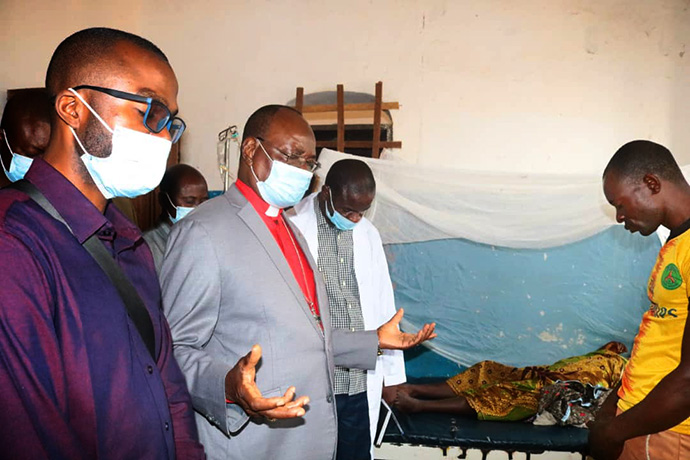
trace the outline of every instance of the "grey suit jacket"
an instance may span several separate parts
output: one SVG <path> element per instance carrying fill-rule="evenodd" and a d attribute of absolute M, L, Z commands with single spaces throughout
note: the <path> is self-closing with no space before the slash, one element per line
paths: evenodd
<path fill-rule="evenodd" d="M 323 281 L 299 231 L 292 227 L 297 243 L 301 245 L 315 274 L 317 296 L 325 330 L 323 334 L 315 321 L 291 270 L 277 243 L 255 210 L 234 185 L 227 193 L 203 204 L 174 227 L 169 237 L 161 274 L 164 310 L 172 331 L 175 355 L 186 378 L 196 411 L 200 438 L 210 459 L 332 459 L 335 453 L 337 430 L 335 403 L 332 388 L 334 364 L 365 369 L 375 368 L 377 340 L 375 331 L 353 333 L 341 330 L 331 331 L 327 297 Z M 310 399 L 306 415 L 301 418 L 268 422 L 264 420 L 250 420 L 238 406 L 225 404 L 224 380 L 227 372 L 257 343 L 261 345 L 263 354 L 256 375 L 256 382 L 264 397 L 281 396 L 291 384 L 296 387 L 298 396 L 307 395 Z"/>

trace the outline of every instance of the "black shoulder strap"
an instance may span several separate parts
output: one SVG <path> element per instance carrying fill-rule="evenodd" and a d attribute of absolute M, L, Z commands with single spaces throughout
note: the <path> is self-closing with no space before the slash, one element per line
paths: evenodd
<path fill-rule="evenodd" d="M 12 188 L 20 191 L 26 194 L 42 208 L 55 219 L 62 223 L 73 233 L 71 228 L 54 207 L 40 191 L 31 183 L 24 179 L 21 179 L 7 186 L 6 188 Z"/>
<path fill-rule="evenodd" d="M 117 290 L 127 310 L 128 314 L 134 323 L 141 337 L 154 360 L 156 362 L 154 331 L 150 316 L 142 300 L 134 287 L 106 248 L 99 240 L 96 234 L 89 237 L 83 244 L 84 247 L 103 270 Z M 25 180 L 19 180 L 6 188 L 13 188 L 23 192 L 33 199 L 36 203 L 55 219 L 63 223 L 72 233 L 72 230 L 52 204 L 47 199 L 37 187 Z"/>

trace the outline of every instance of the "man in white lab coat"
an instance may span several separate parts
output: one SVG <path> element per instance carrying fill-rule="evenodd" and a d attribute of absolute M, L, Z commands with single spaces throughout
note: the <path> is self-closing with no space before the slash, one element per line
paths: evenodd
<path fill-rule="evenodd" d="M 336 162 L 328 172 L 325 183 L 320 192 L 309 195 L 294 208 L 290 218 L 303 234 L 326 284 L 333 328 L 347 328 L 351 330 L 374 330 L 387 321 L 395 312 L 393 291 L 380 235 L 371 222 L 362 215 L 371 205 L 375 195 L 375 181 L 370 168 L 363 161 L 347 159 Z M 371 458 L 373 453 L 373 440 L 377 423 L 383 385 L 388 386 L 399 384 L 406 381 L 402 351 L 386 350 L 379 355 L 375 370 L 364 371 L 336 366 L 335 389 L 338 418 L 338 460 Z"/>

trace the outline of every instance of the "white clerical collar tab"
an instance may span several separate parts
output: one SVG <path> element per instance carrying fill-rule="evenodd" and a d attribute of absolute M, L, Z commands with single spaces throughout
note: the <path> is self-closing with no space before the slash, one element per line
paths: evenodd
<path fill-rule="evenodd" d="M 281 208 L 274 207 L 276 206 L 269 205 L 268 209 L 265 211 L 265 215 L 270 217 L 274 217 L 278 216 L 279 213 Z"/>

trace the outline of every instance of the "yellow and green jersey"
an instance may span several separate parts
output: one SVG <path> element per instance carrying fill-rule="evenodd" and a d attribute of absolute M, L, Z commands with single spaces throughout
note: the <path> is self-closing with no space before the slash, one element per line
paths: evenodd
<path fill-rule="evenodd" d="M 642 401 L 655 386 L 680 363 L 683 334 L 688 316 L 690 269 L 690 230 L 671 239 L 661 248 L 648 282 L 648 296 L 651 302 L 649 310 L 644 314 L 633 348 L 630 360 L 625 369 L 620 387 L 618 407 L 625 411 Z M 685 434 L 690 434 L 690 417 L 670 430 Z"/>

